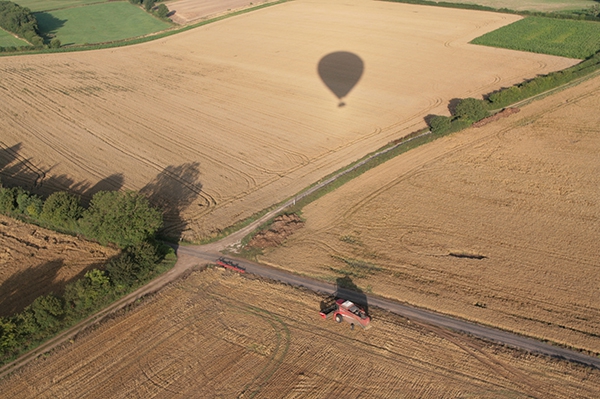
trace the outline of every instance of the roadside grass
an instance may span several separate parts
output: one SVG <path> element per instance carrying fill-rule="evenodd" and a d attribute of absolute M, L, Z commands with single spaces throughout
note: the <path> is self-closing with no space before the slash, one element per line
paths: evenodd
<path fill-rule="evenodd" d="M 127 2 L 111 2 L 80 7 L 69 8 L 50 12 L 35 13 L 41 34 L 47 38 L 54 37 L 58 38 L 63 45 L 75 45 L 99 43 L 114 41 L 137 37 L 164 30 L 172 26 L 169 23 L 159 20 L 138 7 Z"/>
<path fill-rule="evenodd" d="M 482 45 L 554 55 L 579 59 L 585 59 L 600 51 L 600 22 L 557 19 L 540 17 L 528 17 L 474 39 L 470 43 Z"/>
<path fill-rule="evenodd" d="M 21 39 L 19 39 L 15 37 L 10 33 L 5 31 L 5 30 L 0 29 L 0 47 L 10 47 L 12 46 L 17 47 L 24 46 L 28 46 L 31 45 L 27 42 Z"/>
<path fill-rule="evenodd" d="M 14 2 L 20 6 L 29 8 L 33 12 L 48 11 L 72 7 L 92 4 L 99 3 L 105 3 L 109 1 L 105 0 L 15 0 Z"/>

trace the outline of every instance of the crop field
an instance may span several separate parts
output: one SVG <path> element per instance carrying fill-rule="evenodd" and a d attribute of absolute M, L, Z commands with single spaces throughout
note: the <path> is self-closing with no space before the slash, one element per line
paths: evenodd
<path fill-rule="evenodd" d="M 25 41 L 17 38 L 15 36 L 8 32 L 2 29 L 0 29 L 0 47 L 4 47 L 13 46 L 17 47 L 22 46 L 27 46 L 30 44 Z"/>
<path fill-rule="evenodd" d="M 79 6 L 100 3 L 107 3 L 107 0 L 17 0 L 13 2 L 28 8 L 33 12 L 49 11 L 66 8 Z"/>
<path fill-rule="evenodd" d="M 581 10 L 589 8 L 596 4 L 596 0 L 443 0 L 448 2 L 455 3 L 477 4 L 492 7 L 498 9 L 505 8 L 513 10 L 524 10 L 548 12 Z"/>
<path fill-rule="evenodd" d="M 172 21 L 179 24 L 189 23 L 204 18 L 213 17 L 223 13 L 253 6 L 262 3 L 266 3 L 269 1 L 257 1 L 251 2 L 248 0 L 177 0 L 164 3 L 168 6 L 170 12 L 175 13 L 170 17 Z"/>
<path fill-rule="evenodd" d="M 567 363 L 512 351 L 443 330 L 432 330 L 392 315 L 375 311 L 371 330 L 350 330 L 348 325 L 320 319 L 318 313 L 321 297 L 283 285 L 247 279 L 231 273 L 210 269 L 204 272 L 194 272 L 188 278 L 169 287 L 127 314 L 108 321 L 47 357 L 39 359 L 17 373 L 0 381 L 0 391 L 10 398 L 78 398 L 87 396 L 116 398 L 189 397 L 321 398 L 344 397 L 396 398 L 401 397 L 438 398 L 470 397 L 485 398 L 512 397 L 590 398 L 594 396 L 600 381 L 600 371 Z"/>
<path fill-rule="evenodd" d="M 0 58 L 1 88 L 0 126 L 5 147 L 19 146 L 19 156 L 28 162 L 10 176 L 0 169 L 0 177 L 5 184 L 19 184 L 42 194 L 66 188 L 90 198 L 85 188 L 102 183 L 104 189 L 131 189 L 144 191 L 155 204 L 165 206 L 166 233 L 189 240 L 210 236 L 226 227 L 292 195 L 313 182 L 397 138 L 426 126 L 423 117 L 429 114 L 448 114 L 448 102 L 454 98 L 480 95 L 534 76 L 574 65 L 577 60 L 467 44 L 472 39 L 516 20 L 519 16 L 359 0 L 322 2 L 299 0 L 237 16 L 156 41 L 130 47 L 78 53 Z M 346 105 L 340 108 L 336 91 L 330 91 L 331 75 L 322 81 L 318 68 L 320 61 L 330 54 L 330 70 L 347 68 L 345 55 L 352 54 L 359 80 L 343 98 Z"/>
<path fill-rule="evenodd" d="M 11 315 L 22 310 L 39 296 L 53 292 L 57 294 L 61 292 L 69 281 L 80 277 L 88 270 L 104 264 L 113 256 L 117 255 L 118 251 L 76 238 L 17 221 L 0 215 L 0 316 Z"/>
<path fill-rule="evenodd" d="M 574 58 L 584 59 L 600 51 L 600 22 L 555 19 L 539 17 L 527 17 L 495 31 L 486 34 L 473 40 L 471 43 L 555 55 Z"/>
<path fill-rule="evenodd" d="M 36 13 L 35 15 L 38 21 L 39 29 L 42 34 L 56 36 L 65 45 L 107 42 L 141 36 L 163 30 L 171 26 L 169 24 L 154 17 L 138 7 L 126 2 L 109 2 L 111 3 L 96 4 L 83 7 L 76 7 L 48 12 Z"/>
<path fill-rule="evenodd" d="M 600 306 L 597 300 L 600 294 L 600 237 L 598 189 L 600 185 L 600 118 L 600 77 L 526 106 L 519 113 L 480 128 L 473 128 L 420 147 L 375 168 L 304 208 L 305 227 L 295 233 L 280 247 L 266 251 L 260 260 L 277 267 L 329 280 L 348 275 L 362 290 L 504 329 L 600 353 Z"/>

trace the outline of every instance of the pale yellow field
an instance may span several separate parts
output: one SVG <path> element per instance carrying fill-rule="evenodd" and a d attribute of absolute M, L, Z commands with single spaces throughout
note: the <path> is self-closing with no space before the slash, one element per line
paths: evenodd
<path fill-rule="evenodd" d="M 148 302 L 125 315 L 103 323 L 100 327 L 47 357 L 39 359 L 16 374 L 0 381 L 0 393 L 9 398 L 233 398 L 243 397 L 266 398 L 450 398 L 465 397 L 488 398 L 593 398 L 600 383 L 600 372 L 594 369 L 508 350 L 446 331 L 429 329 L 387 314 L 375 312 L 371 330 L 350 330 L 349 325 L 321 319 L 318 314 L 320 297 L 287 286 L 246 279 L 231 273 L 212 270 L 196 273 L 158 294 Z"/>
<path fill-rule="evenodd" d="M 420 147 L 381 165 L 304 208 L 305 226 L 288 239 L 284 246 L 267 252 L 262 260 L 286 269 L 331 279 L 348 272 L 358 286 L 377 294 L 517 332 L 600 353 L 600 222 L 600 76 L 580 85 L 524 107 L 521 112 L 478 129 L 473 128 Z"/>
<path fill-rule="evenodd" d="M 170 19 L 174 22 L 180 24 L 185 24 L 210 17 L 214 17 L 225 13 L 254 6 L 258 4 L 266 3 L 269 1 L 252 2 L 248 0 L 176 0 L 165 2 L 171 14 Z"/>
<path fill-rule="evenodd" d="M 101 182 L 104 189 L 138 189 L 150 195 L 156 204 L 168 204 L 167 223 L 169 232 L 193 240 L 211 234 L 297 192 L 318 179 L 398 137 L 425 126 L 423 116 L 432 113 L 446 113 L 449 100 L 458 97 L 477 96 L 536 75 L 572 65 L 574 60 L 466 44 L 473 38 L 518 19 L 508 15 L 358 0 L 311 1 L 298 0 L 238 16 L 164 39 L 137 46 L 79 53 L 8 57 L 0 58 L 0 123 L 2 147 L 20 146 L 19 157 L 28 167 L 18 171 L 20 160 L 9 165 L 12 175 L 0 170 L 0 178 L 6 183 L 25 183 L 29 188 L 43 193 L 66 188 L 88 195 L 88 188 Z M 320 58 L 337 50 L 357 54 L 364 62 L 364 75 L 345 100 L 346 107 L 338 107 L 338 100 L 322 83 L 316 71 Z"/>

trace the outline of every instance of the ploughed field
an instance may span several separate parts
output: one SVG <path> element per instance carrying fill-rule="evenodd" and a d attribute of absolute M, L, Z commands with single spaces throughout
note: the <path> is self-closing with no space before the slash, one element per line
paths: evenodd
<path fill-rule="evenodd" d="M 321 319 L 318 314 L 321 297 L 283 285 L 248 279 L 231 272 L 209 269 L 203 272 L 195 272 L 167 288 L 125 315 L 117 316 L 45 358 L 41 358 L 0 382 L 0 391 L 10 398 L 78 398 L 87 396 L 118 398 L 260 397 L 268 398 L 309 397 L 313 398 L 350 397 L 394 398 L 403 397 L 441 398 L 462 396 L 483 398 L 514 397 L 592 398 L 600 382 L 598 370 L 505 349 L 463 336 L 414 324 L 404 319 L 374 310 L 372 329 L 351 331 L 348 324 Z"/>
<path fill-rule="evenodd" d="M 0 215 L 0 316 L 8 316 L 20 311 L 31 303 L 39 296 L 51 293 L 60 294 L 68 282 L 82 277 L 88 269 L 101 267 L 112 257 L 117 255 L 118 251 L 114 249 L 103 247 L 97 244 L 28 224 Z"/>
<path fill-rule="evenodd" d="M 300 273 L 332 280 L 347 275 L 362 289 L 376 294 L 531 336 L 600 353 L 600 246 L 600 203 L 599 199 L 600 175 L 600 76 L 581 84 L 525 106 L 520 112 L 480 128 L 472 128 L 417 148 L 375 168 L 304 208 L 305 226 L 278 248 L 267 250 L 261 261 Z"/>
<path fill-rule="evenodd" d="M 270 7 L 217 22 L 164 39 L 130 47 L 87 52 L 8 57 L 0 58 L 0 127 L 2 134 L 0 141 L 0 178 L 6 184 L 18 184 L 43 195 L 58 189 L 69 189 L 90 198 L 90 188 L 143 190 L 155 204 L 166 206 L 166 233 L 192 240 L 209 236 L 230 225 L 292 195 L 326 175 L 397 138 L 425 126 L 424 115 L 446 113 L 451 98 L 477 96 L 520 81 L 574 64 L 576 60 L 468 44 L 473 38 L 517 20 L 519 16 L 361 0 L 323 2 L 300 0 Z M 354 53 L 364 64 L 362 76 L 339 108 L 338 99 L 319 78 L 318 63 L 324 56 L 338 52 Z"/>

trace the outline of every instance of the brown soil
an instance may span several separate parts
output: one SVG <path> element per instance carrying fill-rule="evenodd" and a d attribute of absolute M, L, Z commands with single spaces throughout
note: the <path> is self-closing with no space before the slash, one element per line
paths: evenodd
<path fill-rule="evenodd" d="M 284 214 L 286 215 L 281 215 L 275 218 L 272 224 L 266 229 L 256 234 L 247 245 L 249 247 L 260 248 L 262 249 L 270 247 L 275 247 L 280 245 L 290 236 L 296 231 L 304 226 L 304 222 L 298 215 L 292 214 Z"/>
<path fill-rule="evenodd" d="M 600 371 L 567 363 L 508 350 L 467 337 L 418 325 L 398 317 L 375 311 L 371 329 L 351 331 L 348 325 L 321 319 L 318 314 L 321 297 L 285 285 L 244 278 L 236 274 L 215 269 L 198 272 L 162 291 L 132 311 L 109 321 L 45 358 L 40 358 L 15 374 L 0 381 L 0 391 L 9 398 L 70 398 L 93 397 L 130 398 L 166 397 L 180 398 L 201 397 L 227 398 L 244 397 L 269 398 L 292 397 L 330 398 L 395 398 L 399 397 L 442 398 L 468 397 L 487 398 L 589 398 L 594 396 L 600 383 Z"/>
<path fill-rule="evenodd" d="M 166 206 L 166 233 L 192 240 L 205 237 L 297 193 L 314 182 L 391 141 L 426 126 L 423 118 L 429 114 L 448 114 L 447 105 L 452 98 L 476 97 L 534 76 L 570 66 L 577 60 L 467 44 L 471 39 L 521 18 L 517 16 L 363 0 L 298 0 L 240 15 L 149 43 L 127 47 L 85 52 L 1 57 L 0 176 L 4 184 L 20 184 L 42 195 L 58 189 L 70 189 L 88 199 L 97 190 L 116 189 L 142 190 L 154 203 Z M 318 64 L 325 55 L 342 51 L 354 53 L 364 61 L 364 71 L 359 81 L 344 99 L 345 107 L 338 107 L 339 99 L 325 86 L 318 73 Z"/>
<path fill-rule="evenodd" d="M 20 311 L 35 300 L 39 296 L 51 293 L 60 294 L 69 281 L 82 277 L 87 270 L 103 266 L 110 258 L 117 255 L 118 251 L 74 237 L 58 233 L 25 223 L 0 215 L 0 316 L 7 316 Z"/>
<path fill-rule="evenodd" d="M 473 124 L 472 126 L 478 128 L 476 127 L 481 127 L 486 125 L 492 122 L 498 121 L 498 120 L 509 116 L 519 112 L 520 110 L 519 108 L 511 107 L 510 108 L 506 108 L 499 112 L 489 117 L 483 119 Z"/>
<path fill-rule="evenodd" d="M 477 129 L 469 129 L 412 150 L 368 172 L 304 208 L 305 227 L 288 239 L 285 247 L 266 250 L 259 260 L 284 269 L 332 280 L 345 273 L 363 290 L 501 328 L 600 353 L 600 272 L 600 223 L 600 157 L 600 76 L 523 107 L 520 112 Z"/>

